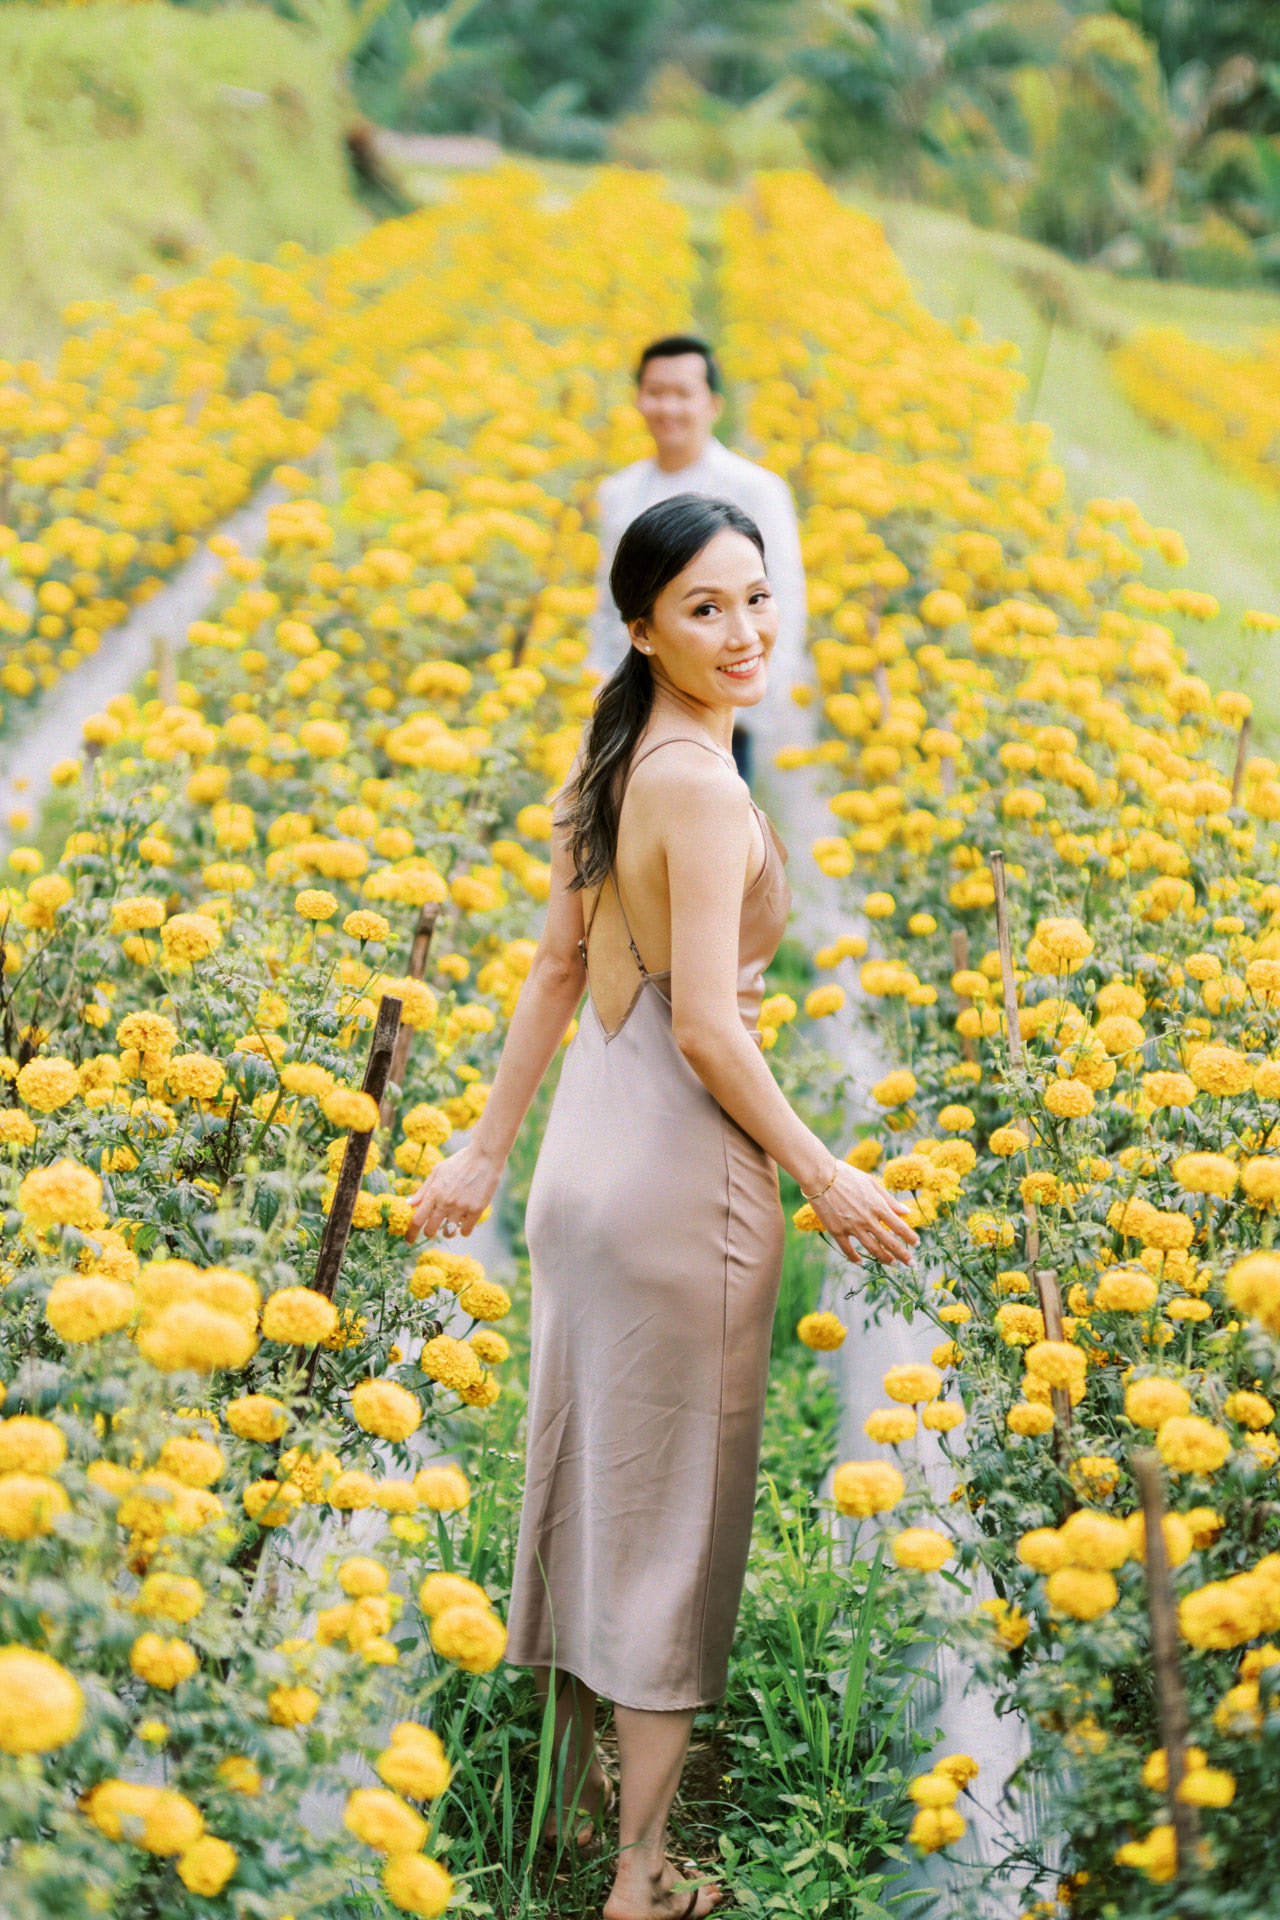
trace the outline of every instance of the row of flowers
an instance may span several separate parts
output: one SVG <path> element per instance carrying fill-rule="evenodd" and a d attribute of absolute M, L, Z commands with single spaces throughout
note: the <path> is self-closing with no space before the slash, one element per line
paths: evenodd
<path fill-rule="evenodd" d="M 1043 1836 L 1037 1916 L 1183 1913 L 1191 1880 L 1199 1914 L 1262 1910 L 1269 1902 L 1268 1836 L 1280 1815 L 1280 1504 L 1277 1500 L 1280 1274 L 1274 1222 L 1280 1194 L 1280 885 L 1275 884 L 1280 767 L 1240 738 L 1250 702 L 1188 670 L 1190 625 L 1218 611 L 1208 595 L 1143 581 L 1144 554 L 1184 558 L 1178 534 L 1148 525 L 1130 501 L 1069 502 L 1045 432 L 1016 420 L 1020 380 L 1000 348 L 955 335 L 916 304 L 878 228 L 804 175 L 759 180 L 753 208 L 729 214 L 724 278 L 729 368 L 751 391 L 749 422 L 767 462 L 787 474 L 803 498 L 821 740 L 779 758 L 831 767 L 833 831 L 812 849 L 824 872 L 846 878 L 850 925 L 815 954 L 834 1000 L 860 987 L 892 1066 L 872 1091 L 879 1111 L 847 1156 L 908 1197 L 930 1261 L 925 1281 L 871 1267 L 862 1298 L 890 1301 L 923 1329 L 919 1362 L 891 1370 L 867 1437 L 885 1452 L 838 1469 L 835 1498 L 857 1518 L 894 1513 L 898 1564 L 992 1585 L 964 1627 L 969 1657 L 1027 1722 L 1031 1750 L 1012 1792 L 1047 1791 L 1056 1830 Z M 1153 1657 L 1140 1483 L 1144 1453 L 1157 1460 L 1180 1645 L 1174 1659 Z M 969 1769 L 955 1756 L 914 1784 L 916 1843 L 931 1850 L 960 1838 Z M 1191 1742 L 1166 1757 L 1159 1709 L 1180 1671 Z M 938 1508 L 924 1467 L 938 1449 L 955 1471 L 950 1503 Z M 823 1313 L 800 1327 L 815 1347 L 843 1340 L 840 1317 Z M 1002 961 L 998 905 L 1007 896 L 1009 948 Z"/>
<path fill-rule="evenodd" d="M 591 695 L 583 669 L 594 545 L 582 509 L 599 470 L 640 450 L 624 382 L 634 338 L 686 321 L 695 262 L 679 213 L 645 180 L 607 175 L 562 212 L 544 210 L 537 178 L 512 168 L 464 185 L 445 207 L 387 225 L 326 262 L 294 256 L 268 271 L 236 263 L 130 318 L 128 357 L 91 332 L 60 377 L 101 393 L 101 450 L 77 446 L 52 396 L 11 430 L 45 437 L 11 462 L 24 537 L 7 550 L 47 583 L 57 543 L 35 522 L 75 478 L 84 523 L 111 528 L 130 489 L 156 540 L 173 532 L 174 496 L 149 478 L 159 424 L 124 417 L 208 396 L 182 429 L 212 474 L 225 458 L 210 411 L 236 374 L 248 415 L 266 418 L 283 392 L 297 421 L 327 436 L 316 473 L 299 466 L 315 439 L 244 442 L 228 487 L 201 492 L 191 526 L 224 510 L 267 459 L 284 489 L 261 560 L 214 536 L 227 578 L 214 608 L 192 627 L 174 699 L 117 698 L 87 724 L 84 759 L 63 771 L 79 813 L 56 864 L 18 847 L 3 898 L 0 1040 L 3 1308 L 0 1324 L 0 1808 L 14 1845 L 0 1862 L 0 1905 L 17 1920 L 77 1910 L 301 1914 L 357 1883 L 399 1911 L 440 1914 L 454 1893 L 446 1826 L 451 1760 L 429 1723 L 432 1701 L 497 1665 L 506 1635 L 486 1587 L 463 1572 L 470 1485 L 446 1454 L 500 1393 L 509 1295 L 466 1253 L 404 1248 L 411 1190 L 482 1107 L 501 1028 L 520 990 L 548 883 L 549 797 L 567 769 Z M 314 1281 L 340 1168 L 352 1140 L 369 1143 L 346 1256 L 332 1297 Z M 401 1051 L 383 1110 L 360 1083 L 375 1024 L 388 997 L 401 1002 Z M 108 393 L 138 457 L 129 487 L 96 484 L 108 471 Z M 338 1791 L 343 1824 L 306 1816 L 307 1797 Z M 391 1726 L 387 1668 L 415 1715 Z"/>

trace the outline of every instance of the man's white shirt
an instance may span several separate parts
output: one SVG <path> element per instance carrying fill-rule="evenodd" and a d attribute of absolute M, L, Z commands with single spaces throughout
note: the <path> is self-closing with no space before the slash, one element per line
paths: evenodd
<path fill-rule="evenodd" d="M 766 569 L 779 611 L 778 637 L 769 663 L 769 691 L 757 707 L 742 708 L 736 718 L 748 731 L 755 731 L 766 709 L 775 726 L 788 705 L 790 685 L 808 677 L 805 652 L 806 590 L 797 519 L 791 490 L 783 478 L 729 449 L 712 436 L 698 460 L 677 471 L 664 471 L 653 458 L 642 459 L 601 481 L 597 494 L 600 549 L 592 627 L 591 664 L 607 677 L 621 662 L 630 643 L 609 591 L 608 577 L 621 535 L 633 519 L 659 501 L 687 491 L 732 502 L 754 519 L 764 539 Z"/>

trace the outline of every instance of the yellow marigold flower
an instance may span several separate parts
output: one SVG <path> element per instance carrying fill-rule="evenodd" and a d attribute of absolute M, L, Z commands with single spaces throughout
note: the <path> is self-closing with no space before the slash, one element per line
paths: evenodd
<path fill-rule="evenodd" d="M 830 1351 L 838 1349 L 844 1342 L 847 1330 L 836 1314 L 829 1312 L 811 1312 L 801 1317 L 796 1328 L 796 1337 L 806 1346 L 819 1351 Z"/>
<path fill-rule="evenodd" d="M 70 1343 L 89 1342 L 127 1326 L 136 1312 L 136 1297 L 132 1287 L 97 1274 L 63 1276 L 54 1283 L 45 1304 L 45 1319 L 61 1339 Z"/>
<path fill-rule="evenodd" d="M 937 1570 L 952 1556 L 953 1548 L 949 1538 L 931 1529 L 919 1528 L 908 1528 L 894 1537 L 890 1547 L 896 1563 L 900 1568 L 927 1571 Z"/>
<path fill-rule="evenodd" d="M 959 594 L 944 588 L 934 588 L 924 595 L 919 606 L 919 617 L 929 626 L 943 628 L 963 623 L 970 617 L 964 601 Z"/>
<path fill-rule="evenodd" d="M 473 1350 L 464 1342 L 447 1335 L 441 1334 L 424 1343 L 419 1359 L 419 1367 L 428 1377 L 457 1392 L 480 1381 L 483 1370 Z"/>
<path fill-rule="evenodd" d="M 418 1801 L 438 1798 L 446 1789 L 453 1774 L 440 1738 L 433 1731 L 410 1722 L 401 1722 L 392 1729 L 390 1745 L 375 1762 L 376 1770 L 386 1785 Z"/>
<path fill-rule="evenodd" d="M 1254 1068 L 1245 1055 L 1227 1046 L 1208 1044 L 1198 1048 L 1189 1065 L 1189 1076 L 1197 1088 L 1219 1098 L 1231 1097 L 1250 1089 L 1254 1075 Z"/>
<path fill-rule="evenodd" d="M 942 1378 L 936 1369 L 923 1363 L 909 1363 L 889 1368 L 884 1375 L 882 1383 L 885 1391 L 893 1401 L 909 1404 L 935 1400 L 942 1389 Z"/>
<path fill-rule="evenodd" d="M 268 1695 L 267 1706 L 268 1716 L 273 1724 L 288 1727 L 309 1724 L 314 1718 L 319 1706 L 319 1695 L 307 1686 L 278 1686 Z"/>
<path fill-rule="evenodd" d="M 958 1402 L 947 1400 L 939 1400 L 924 1406 L 921 1413 L 921 1422 L 926 1429 L 939 1432 L 949 1432 L 964 1422 L 965 1415 L 963 1407 Z"/>
<path fill-rule="evenodd" d="M 181 1852 L 177 1862 L 177 1874 L 188 1890 L 203 1897 L 213 1897 L 220 1893 L 234 1872 L 239 1859 L 235 1848 L 225 1841 L 213 1835 L 203 1834 L 195 1843 Z"/>
<path fill-rule="evenodd" d="M 314 922 L 324 921 L 332 918 L 338 912 L 339 902 L 332 893 L 321 889 L 304 889 L 295 896 L 295 909 L 299 915 Z"/>
<path fill-rule="evenodd" d="M 401 1123 L 405 1138 L 417 1144 L 439 1148 L 447 1141 L 454 1129 L 452 1121 L 440 1108 L 421 1102 L 409 1110 Z"/>
<path fill-rule="evenodd" d="M 1036 1528 L 1022 1535 L 1018 1543 L 1017 1556 L 1021 1563 L 1039 1573 L 1046 1575 L 1067 1565 L 1067 1553 L 1058 1531 L 1051 1528 Z"/>
<path fill-rule="evenodd" d="M 398 1853 L 389 1858 L 382 1872 L 382 1887 L 392 1903 L 403 1911 L 434 1920 L 445 1913 L 453 1894 L 453 1879 L 445 1867 L 435 1859 L 420 1853 Z"/>
<path fill-rule="evenodd" d="M 1238 1178 L 1238 1170 L 1234 1163 L 1224 1155 L 1208 1152 L 1197 1152 L 1180 1155 L 1173 1163 L 1172 1173 L 1176 1182 L 1188 1192 L 1228 1196 L 1234 1191 Z"/>
<path fill-rule="evenodd" d="M 393 1854 L 419 1852 L 427 1836 L 427 1824 L 414 1810 L 392 1793 L 382 1788 L 356 1788 L 349 1794 L 343 1818 L 343 1825 L 358 1838 L 382 1852 Z"/>
<path fill-rule="evenodd" d="M 1240 1311 L 1258 1320 L 1273 1333 L 1280 1333 L 1280 1255 L 1261 1251 L 1246 1256 L 1234 1264 L 1226 1276 L 1225 1289 L 1230 1303 Z"/>
<path fill-rule="evenodd" d="M 326 1296 L 306 1287 L 292 1287 L 279 1290 L 269 1297 L 263 1310 L 262 1329 L 265 1338 L 303 1345 L 312 1345 L 324 1340 L 335 1330 L 338 1317 L 336 1308 Z"/>
<path fill-rule="evenodd" d="M 208 1101 L 216 1099 L 221 1090 L 225 1076 L 221 1062 L 207 1055 L 193 1053 L 170 1057 L 165 1070 L 165 1077 L 170 1093 L 176 1098 L 190 1098 Z"/>
<path fill-rule="evenodd" d="M 1081 1349 L 1065 1341 L 1053 1341 L 1045 1339 L 1035 1342 L 1028 1348 L 1024 1358 L 1027 1371 L 1053 1387 L 1066 1388 L 1083 1383 L 1087 1365 L 1086 1356 Z"/>
<path fill-rule="evenodd" d="M 497 1283 L 485 1278 L 479 1278 L 469 1282 L 458 1291 L 457 1298 L 462 1309 L 474 1318 L 487 1322 L 503 1318 L 511 1309 L 511 1299 L 507 1291 Z"/>
<path fill-rule="evenodd" d="M 1115 1580 L 1110 1572 L 1065 1565 L 1048 1574 L 1046 1581 L 1046 1596 L 1052 1609 L 1083 1621 L 1095 1619 L 1115 1605 L 1119 1597 Z"/>
<path fill-rule="evenodd" d="M 1093 1307 L 1099 1311 L 1145 1312 L 1154 1304 L 1158 1297 L 1158 1288 L 1148 1274 L 1138 1269 L 1122 1267 L 1114 1267 L 1107 1270 L 1100 1279 L 1094 1292 Z"/>
<path fill-rule="evenodd" d="M 849 1461 L 837 1467 L 833 1476 L 831 1496 L 839 1511 L 850 1516 L 867 1517 L 875 1513 L 891 1510 L 905 1494 L 905 1481 L 897 1468 L 888 1463 L 876 1461 Z"/>
<path fill-rule="evenodd" d="M 50 1057 L 31 1060 L 18 1072 L 15 1083 L 18 1094 L 25 1104 L 39 1112 L 50 1113 L 67 1104 L 81 1092 L 77 1068 L 68 1060 Z"/>
<path fill-rule="evenodd" d="M 966 1823 L 952 1806 L 937 1807 L 921 1807 L 915 1815 L 908 1833 L 908 1840 L 924 1853 L 931 1853 L 937 1851 L 961 1838 L 966 1830 Z"/>
<path fill-rule="evenodd" d="M 1050 1431 L 1055 1423 L 1055 1416 L 1051 1407 L 1031 1402 L 1020 1402 L 1014 1404 L 1006 1413 L 1006 1424 L 1012 1432 L 1025 1437 L 1036 1436 Z"/>
<path fill-rule="evenodd" d="M 829 984 L 812 989 L 805 998 L 804 1009 L 807 1016 L 814 1019 L 830 1016 L 841 1010 L 845 1004 L 846 996 L 843 988 L 836 984 Z"/>
<path fill-rule="evenodd" d="M 239 1437 L 262 1443 L 273 1441 L 282 1436 L 288 1424 L 288 1410 L 281 1402 L 269 1395 L 255 1394 L 240 1397 L 229 1402 L 223 1409 L 223 1417 L 228 1428 Z"/>
<path fill-rule="evenodd" d="M 194 1650 L 180 1638 L 167 1639 L 155 1633 L 145 1633 L 134 1641 L 130 1655 L 130 1665 L 134 1673 L 147 1683 L 165 1690 L 171 1690 L 195 1671 L 199 1663 Z"/>
<path fill-rule="evenodd" d="M 472 1331 L 467 1337 L 467 1342 L 484 1366 L 491 1367 L 504 1361 L 510 1357 L 511 1348 L 506 1338 L 491 1327 L 481 1326 Z"/>
<path fill-rule="evenodd" d="M 1194 1547 L 1194 1538 L 1185 1516 L 1177 1513 L 1166 1513 L 1163 1519 L 1162 1530 L 1169 1565 L 1179 1565 L 1188 1558 Z M 1141 1563 L 1146 1564 L 1146 1533 L 1145 1516 L 1140 1509 L 1125 1517 L 1123 1524 L 1128 1535 L 1130 1555 Z"/>
<path fill-rule="evenodd" d="M 396 1441 L 404 1440 L 418 1428 L 422 1417 L 421 1406 L 413 1394 L 392 1382 L 383 1379 L 365 1381 L 355 1387 L 351 1395 L 352 1416 L 361 1428 L 381 1438 Z"/>
<path fill-rule="evenodd" d="M 1080 1118 L 1094 1110 L 1094 1097 L 1091 1089 L 1082 1079 L 1067 1077 L 1050 1082 L 1043 1095 L 1044 1106 L 1052 1113 L 1059 1118 Z"/>
<path fill-rule="evenodd" d="M 1179 1801 L 1195 1806 L 1220 1808 L 1229 1805 L 1235 1795 L 1235 1777 L 1225 1770 L 1202 1765 L 1187 1770 L 1177 1790 L 1176 1797 Z"/>
<path fill-rule="evenodd" d="M 1123 1564 L 1130 1552 L 1130 1538 L 1124 1522 L 1110 1515 L 1092 1509 L 1078 1509 L 1070 1515 L 1058 1531 L 1069 1564 L 1091 1569 L 1113 1570 Z"/>
<path fill-rule="evenodd" d="M 303 1497 L 302 1489 L 291 1480 L 282 1483 L 273 1478 L 265 1478 L 249 1483 L 243 1490 L 242 1501 L 249 1518 L 264 1527 L 287 1524 Z"/>
<path fill-rule="evenodd" d="M 1158 1430 L 1168 1419 L 1189 1414 L 1191 1405 L 1190 1393 L 1176 1381 L 1160 1376 L 1153 1376 L 1129 1382 L 1125 1391 L 1125 1414 L 1135 1424 Z"/>
<path fill-rule="evenodd" d="M 138 1351 L 164 1372 L 188 1369 L 205 1372 L 243 1366 L 257 1348 L 257 1333 L 252 1323 L 194 1299 L 184 1299 L 167 1306 L 137 1336 Z"/>
<path fill-rule="evenodd" d="M 164 1618 L 180 1625 L 196 1617 L 204 1605 L 205 1595 L 200 1583 L 192 1578 L 165 1572 L 150 1573 L 143 1581 L 132 1605 L 135 1612 L 154 1617 Z"/>
<path fill-rule="evenodd" d="M 18 1189 L 17 1207 L 30 1227 L 44 1231 L 55 1225 L 69 1225 L 85 1229 L 100 1225 L 101 1182 L 91 1170 L 64 1158 L 47 1168 L 35 1170 L 24 1177 Z"/>
<path fill-rule="evenodd" d="M 908 1795 L 917 1806 L 930 1808 L 950 1806 L 957 1797 L 960 1790 L 958 1783 L 946 1775 L 928 1773 L 913 1780 L 908 1787 Z"/>
<path fill-rule="evenodd" d="M 914 1075 L 907 1069 L 898 1069 L 885 1076 L 871 1088 L 872 1097 L 882 1106 L 893 1107 L 903 1105 L 915 1096 L 917 1085 Z"/>
<path fill-rule="evenodd" d="M 116 1027 L 116 1043 L 122 1050 L 136 1050 L 140 1055 L 153 1054 L 169 1057 L 176 1045 L 178 1038 L 177 1028 L 162 1015 L 143 1010 L 126 1015 Z"/>
<path fill-rule="evenodd" d="M 1229 1395 L 1224 1404 L 1224 1413 L 1231 1419 L 1251 1430 L 1260 1430 L 1270 1425 L 1275 1418 L 1275 1410 L 1271 1402 L 1263 1394 L 1247 1390 L 1239 1390 Z"/>
<path fill-rule="evenodd" d="M 301 1097 L 322 1098 L 333 1085 L 333 1076 L 327 1069 L 313 1063 L 294 1062 L 284 1066 L 280 1072 L 281 1082 L 287 1090 Z"/>
<path fill-rule="evenodd" d="M 370 941 L 384 943 L 390 938 L 390 925 L 384 916 L 367 909 L 357 909 L 347 914 L 342 923 L 342 930 L 347 936 L 363 943 Z"/>
<path fill-rule="evenodd" d="M 989 1616 L 995 1637 L 999 1644 L 1010 1650 L 1015 1650 L 1024 1643 L 1030 1631 L 1031 1621 L 1018 1607 L 999 1597 L 993 1597 L 979 1603 L 978 1611 Z"/>
<path fill-rule="evenodd" d="M 162 925 L 166 916 L 164 903 L 160 900 L 146 896 L 128 896 L 113 903 L 110 930 L 113 934 L 118 934 L 158 928 Z"/>
<path fill-rule="evenodd" d="M 1174 1471 L 1205 1474 L 1216 1470 L 1229 1456 L 1232 1447 L 1229 1434 L 1212 1422 L 1195 1415 L 1173 1415 L 1162 1422 L 1157 1432 L 1156 1444 L 1164 1463 Z"/>
<path fill-rule="evenodd" d="M 1241 1170 L 1241 1186 L 1248 1199 L 1256 1206 L 1267 1206 L 1280 1200 L 1280 1156 L 1256 1156 L 1246 1160 Z"/>
<path fill-rule="evenodd" d="M 461 1604 L 446 1607 L 432 1617 L 430 1631 L 431 1643 L 437 1653 L 471 1673 L 489 1672 L 503 1656 L 507 1640 L 506 1630 L 489 1609 Z"/>
<path fill-rule="evenodd" d="M 911 1438 L 917 1431 L 917 1417 L 913 1407 L 897 1406 L 892 1408 L 873 1410 L 863 1423 L 864 1431 L 870 1439 L 879 1444 L 900 1444 Z"/>
<path fill-rule="evenodd" d="M 994 1323 L 1002 1339 L 1008 1345 L 1029 1347 L 1033 1342 L 1043 1339 L 1045 1330 L 1043 1316 L 1040 1309 L 1019 1301 L 1007 1301 L 999 1308 L 994 1317 Z"/>
<path fill-rule="evenodd" d="M 378 1105 L 368 1093 L 336 1085 L 322 1096 L 320 1104 L 324 1116 L 334 1127 L 359 1133 L 372 1132 L 378 1124 Z"/>
<path fill-rule="evenodd" d="M 44 1753 L 67 1744 L 80 1732 L 85 1702 L 79 1684 L 67 1669 L 46 1654 L 15 1643 L 0 1648 L 0 1751 L 14 1755 Z"/>
<path fill-rule="evenodd" d="M 1000 1157 L 1009 1157 L 1016 1153 L 1025 1151 L 1030 1145 L 1029 1137 L 1018 1128 L 1009 1126 L 996 1129 L 988 1138 L 988 1147 L 991 1152 Z"/>
<path fill-rule="evenodd" d="M 221 930 L 216 920 L 201 913 L 185 913 L 172 916 L 161 927 L 161 939 L 165 962 L 172 969 L 188 968 L 209 955 L 221 943 Z"/>

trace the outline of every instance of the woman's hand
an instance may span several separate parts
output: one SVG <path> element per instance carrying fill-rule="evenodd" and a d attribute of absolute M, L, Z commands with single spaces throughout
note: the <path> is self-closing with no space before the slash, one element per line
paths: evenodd
<path fill-rule="evenodd" d="M 502 1164 L 472 1141 L 440 1161 L 411 1198 L 412 1216 L 406 1239 L 411 1244 L 420 1234 L 429 1239 L 442 1232 L 447 1237 L 460 1230 L 464 1236 L 469 1235 L 478 1219 L 490 1203 L 502 1173 Z"/>
<path fill-rule="evenodd" d="M 890 1192 L 879 1178 L 840 1161 L 833 1184 L 811 1204 L 829 1236 L 850 1261 L 861 1265 L 862 1257 L 853 1245 L 855 1239 L 869 1255 L 887 1264 L 911 1264 L 911 1249 L 919 1244 L 919 1237 L 903 1216 L 910 1210 L 906 1202 Z"/>

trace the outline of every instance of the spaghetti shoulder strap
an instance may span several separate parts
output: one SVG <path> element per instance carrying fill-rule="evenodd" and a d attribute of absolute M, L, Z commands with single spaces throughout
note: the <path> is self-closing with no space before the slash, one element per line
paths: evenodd
<path fill-rule="evenodd" d="M 610 867 L 610 876 L 627 936 L 630 949 L 642 976 L 647 979 L 648 973 L 635 942 L 623 904 L 615 868 Z"/>

